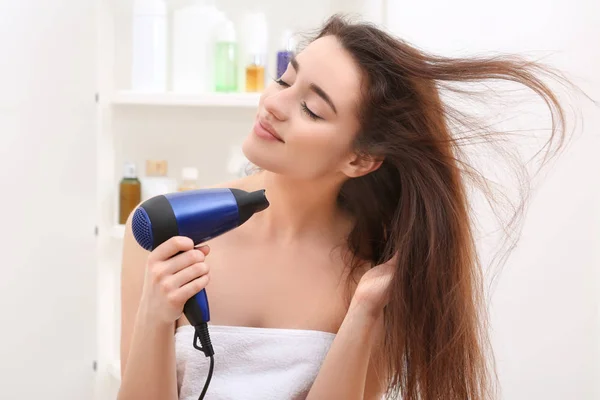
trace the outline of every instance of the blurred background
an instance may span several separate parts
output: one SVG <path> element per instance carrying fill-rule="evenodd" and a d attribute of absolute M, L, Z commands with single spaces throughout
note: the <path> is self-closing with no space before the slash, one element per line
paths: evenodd
<path fill-rule="evenodd" d="M 422 49 L 447 56 L 517 51 L 557 67 L 592 98 L 600 101 L 600 6 L 597 0 L 506 0 L 502 1 L 390 0 L 178 0 L 0 0 L 0 172 L 2 179 L 0 246 L 0 399 L 114 400 L 119 386 L 119 278 L 124 216 L 138 201 L 159 193 L 211 185 L 242 175 L 246 163 L 238 148 L 251 127 L 263 84 L 278 76 L 278 64 L 283 65 L 304 33 L 314 31 L 334 12 L 348 13 L 377 24 Z M 583 116 L 571 145 L 548 173 L 531 200 L 521 240 L 490 290 L 491 330 L 503 400 L 600 400 L 600 210 L 600 108 L 581 99 L 574 105 Z M 540 125 L 533 117 L 522 122 Z"/>

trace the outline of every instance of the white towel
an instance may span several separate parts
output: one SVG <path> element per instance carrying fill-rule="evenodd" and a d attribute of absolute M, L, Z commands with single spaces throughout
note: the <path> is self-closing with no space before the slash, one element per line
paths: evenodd
<path fill-rule="evenodd" d="M 335 337 L 332 333 L 306 330 L 259 328 L 213 325 L 208 326 L 215 353 L 213 376 L 204 400 L 300 400 L 305 398 Z M 197 400 L 203 388 L 208 373 L 209 359 L 200 351 L 193 347 L 194 330 L 190 325 L 177 328 L 175 337 L 177 365 L 177 376 L 180 400 Z"/>

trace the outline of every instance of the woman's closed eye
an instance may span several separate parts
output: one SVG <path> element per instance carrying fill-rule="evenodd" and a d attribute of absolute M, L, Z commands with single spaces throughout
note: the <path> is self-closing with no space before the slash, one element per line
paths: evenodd
<path fill-rule="evenodd" d="M 284 81 L 280 78 L 281 79 L 276 79 L 275 82 L 281 86 L 284 87 L 290 87 L 290 85 Z"/>
<path fill-rule="evenodd" d="M 302 102 L 302 104 L 301 105 L 303 110 L 311 119 L 316 120 L 322 119 L 322 118 L 311 111 L 307 106 L 306 102 Z"/>
<path fill-rule="evenodd" d="M 301 105 L 302 111 L 307 114 L 310 118 L 314 120 L 317 120 L 324 119 L 310 110 L 307 105 L 306 102 L 302 102 Z M 280 79 L 275 80 L 276 83 L 285 88 L 289 88 L 291 85 L 284 81 L 280 78 Z"/>

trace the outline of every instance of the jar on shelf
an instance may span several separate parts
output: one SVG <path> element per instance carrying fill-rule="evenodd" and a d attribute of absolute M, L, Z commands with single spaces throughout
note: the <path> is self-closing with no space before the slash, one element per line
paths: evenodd
<path fill-rule="evenodd" d="M 184 191 L 195 190 L 200 188 L 198 181 L 198 177 L 199 173 L 197 168 L 190 167 L 182 168 L 182 181 L 177 190 L 181 192 Z"/>
<path fill-rule="evenodd" d="M 141 179 L 142 195 L 142 201 L 145 201 L 151 198 L 162 194 L 171 193 L 176 191 L 176 181 L 173 179 L 168 177 L 168 163 L 164 160 L 147 160 L 146 165 L 146 176 Z"/>

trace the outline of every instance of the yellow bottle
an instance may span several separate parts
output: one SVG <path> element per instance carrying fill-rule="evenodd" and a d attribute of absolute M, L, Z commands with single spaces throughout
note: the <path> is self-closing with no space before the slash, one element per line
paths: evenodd
<path fill-rule="evenodd" d="M 263 66 L 255 64 L 251 64 L 246 67 L 246 92 L 259 92 L 264 90 L 265 76 L 265 70 Z"/>

